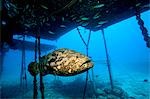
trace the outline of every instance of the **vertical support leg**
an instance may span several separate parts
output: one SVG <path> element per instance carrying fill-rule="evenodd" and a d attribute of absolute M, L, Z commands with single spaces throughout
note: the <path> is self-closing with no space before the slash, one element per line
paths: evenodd
<path fill-rule="evenodd" d="M 84 88 L 83 98 L 81 99 L 85 99 L 86 92 L 88 80 L 88 70 L 86 73 L 86 80 Z"/>
<path fill-rule="evenodd" d="M 111 88 L 112 89 L 113 89 L 113 85 L 112 74 L 110 64 L 109 58 L 108 55 L 109 57 L 108 52 L 106 42 L 105 35 L 104 34 L 104 30 L 102 28 L 102 33 L 104 41 L 105 50 L 106 52 L 107 64 L 109 75 L 110 82 Z"/>
<path fill-rule="evenodd" d="M 43 81 L 43 77 L 40 73 L 40 88 L 41 94 L 41 98 L 44 99 L 44 86 Z"/>
<path fill-rule="evenodd" d="M 2 76 L 3 69 L 4 63 L 3 65 L 4 61 L 5 51 L 4 52 L 3 48 L 1 48 L 0 57 L 0 79 Z"/>
<path fill-rule="evenodd" d="M 88 50 L 88 47 L 89 47 L 90 36 L 91 37 L 91 29 L 89 35 L 87 43 L 85 41 L 83 38 L 78 28 L 77 28 L 77 30 L 82 41 L 82 40 L 86 48 L 86 54 L 88 56 L 90 54 L 88 53 L 89 50 Z M 88 83 L 88 79 L 90 79 L 88 77 L 89 76 L 89 72 L 88 71 L 86 72 L 86 82 L 85 82 L 85 86 L 84 86 L 84 93 L 83 93 L 83 98 L 82 99 L 85 99 L 85 95 L 86 95 L 87 83 Z M 94 81 L 94 73 L 92 68 L 92 77 L 93 77 L 93 81 Z M 93 83 L 94 84 L 94 83 Z M 94 85 L 93 86 L 94 86 Z M 94 88 L 95 88 L 95 87 Z"/>
<path fill-rule="evenodd" d="M 34 94 L 33 92 L 33 99 L 37 99 L 38 92 L 37 91 L 37 83 L 36 76 L 35 74 L 33 82 L 34 85 L 33 88 L 34 86 L 33 90 Z"/>
<path fill-rule="evenodd" d="M 27 81 L 26 70 L 25 57 L 25 44 L 24 46 L 25 39 L 25 35 L 23 35 L 22 48 L 22 64 L 21 68 L 20 81 L 20 87 L 23 93 L 23 96 L 27 88 Z"/>
<path fill-rule="evenodd" d="M 38 92 L 37 89 L 37 80 L 36 75 L 34 75 L 33 86 L 34 84 L 33 89 L 33 99 L 37 99 Z M 37 36 L 37 33 L 33 32 L 36 34 L 35 45 L 35 57 L 34 57 L 36 64 L 37 62 L 37 43 L 38 45 L 37 38 L 38 40 Z"/>
<path fill-rule="evenodd" d="M 40 32 L 38 30 L 38 49 L 39 61 L 40 67 L 39 65 L 40 71 L 40 88 L 41 94 L 41 98 L 44 99 L 44 87 L 43 80 L 42 71 L 40 70 L 43 70 L 42 64 L 40 62 L 41 55 L 40 46 Z"/>

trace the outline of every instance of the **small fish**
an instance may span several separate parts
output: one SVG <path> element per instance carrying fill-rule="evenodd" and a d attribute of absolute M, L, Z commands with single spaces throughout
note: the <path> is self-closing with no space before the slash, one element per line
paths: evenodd
<path fill-rule="evenodd" d="M 74 20 L 78 17 L 74 17 L 74 18 L 71 19 Z"/>
<path fill-rule="evenodd" d="M 17 5 L 15 5 L 11 3 L 10 2 L 10 6 L 11 6 L 16 9 L 19 9 L 15 6 Z"/>
<path fill-rule="evenodd" d="M 76 21 L 76 22 L 80 22 L 82 20 L 79 19 L 77 20 Z"/>
<path fill-rule="evenodd" d="M 96 26 L 94 27 L 97 28 L 98 28 L 102 26 L 101 24 Z"/>
<path fill-rule="evenodd" d="M 46 21 L 49 21 L 49 18 L 47 16 Z"/>
<path fill-rule="evenodd" d="M 50 31 L 47 32 L 53 35 L 56 34 L 54 32 Z"/>
<path fill-rule="evenodd" d="M 79 0 L 71 0 L 72 1 L 65 6 L 69 8 L 74 4 Z"/>
<path fill-rule="evenodd" d="M 23 25 L 27 27 L 30 28 L 30 25 L 28 24 L 25 24 Z"/>
<path fill-rule="evenodd" d="M 2 25 L 6 25 L 6 21 L 2 21 Z"/>
<path fill-rule="evenodd" d="M 17 15 L 18 11 L 17 9 L 13 9 L 13 10 Z"/>
<path fill-rule="evenodd" d="M 50 26 L 50 24 L 48 23 L 45 24 L 48 26 Z"/>
<path fill-rule="evenodd" d="M 78 23 L 82 25 L 84 22 L 85 21 L 82 21 Z"/>
<path fill-rule="evenodd" d="M 82 1 L 83 0 L 79 0 L 80 4 Z"/>
<path fill-rule="evenodd" d="M 95 9 L 100 8 L 104 6 L 104 4 L 99 4 L 94 6 L 93 5 L 93 9 Z"/>
<path fill-rule="evenodd" d="M 141 3 L 137 3 L 136 6 L 137 7 L 141 5 Z"/>
<path fill-rule="evenodd" d="M 65 19 L 63 16 L 62 19 L 63 23 Z"/>
<path fill-rule="evenodd" d="M 90 23 L 89 22 L 86 22 L 82 23 L 82 26 L 86 26 Z"/>
<path fill-rule="evenodd" d="M 51 16 L 52 21 L 56 21 L 56 18 L 53 16 Z"/>
<path fill-rule="evenodd" d="M 38 20 L 40 20 L 39 23 L 42 27 L 43 23 L 41 19 Z"/>
<path fill-rule="evenodd" d="M 98 22 L 99 26 L 100 25 L 107 23 L 109 21 L 102 21 Z"/>
<path fill-rule="evenodd" d="M 67 26 L 63 25 L 60 25 L 60 27 L 65 28 Z"/>
<path fill-rule="evenodd" d="M 43 20 L 43 23 L 47 22 L 46 21 L 45 17 Z"/>
<path fill-rule="evenodd" d="M 150 4 L 145 4 L 147 5 L 142 6 L 142 8 L 150 8 Z"/>
<path fill-rule="evenodd" d="M 86 17 L 82 17 L 84 18 L 81 18 L 81 20 L 85 21 L 90 19 Z"/>
<path fill-rule="evenodd" d="M 41 7 L 47 10 L 49 8 L 44 5 L 40 5 Z"/>
<path fill-rule="evenodd" d="M 10 4 L 6 3 L 7 8 L 10 8 Z"/>
<path fill-rule="evenodd" d="M 69 17 L 73 17 L 72 18 L 76 15 L 72 15 Z"/>
<path fill-rule="evenodd" d="M 27 10 L 29 8 L 29 4 L 27 4 L 26 7 Z"/>
<path fill-rule="evenodd" d="M 100 14 L 98 13 L 94 15 L 93 18 L 94 19 L 96 19 L 100 17 L 102 15 L 98 15 Z"/>
<path fill-rule="evenodd" d="M 86 16 L 82 15 L 79 17 L 82 18 Z"/>

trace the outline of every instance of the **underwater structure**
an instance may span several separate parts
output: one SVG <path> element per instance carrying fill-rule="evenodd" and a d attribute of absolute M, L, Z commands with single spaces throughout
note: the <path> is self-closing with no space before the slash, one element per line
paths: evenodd
<path fill-rule="evenodd" d="M 65 33 L 66 33 L 72 29 L 76 28 L 78 26 L 82 26 L 93 31 L 96 31 L 107 27 L 122 20 L 123 20 L 135 15 L 137 16 L 137 21 L 138 19 L 140 24 L 141 23 L 140 19 L 139 21 L 140 13 L 149 9 L 149 1 L 147 0 L 142 1 L 140 0 L 128 0 L 124 1 L 118 0 L 87 0 L 89 1 L 83 0 L 66 0 L 62 1 L 58 0 L 54 0 L 48 1 L 49 0 L 28 1 L 24 0 L 22 1 L 16 0 L 12 1 L 6 0 L 2 0 L 1 3 L 2 3 L 1 7 L 2 19 L 2 43 L 6 42 L 9 44 L 11 44 L 10 40 L 13 40 L 12 36 L 16 34 L 21 35 L 25 34 L 26 35 L 30 35 L 36 37 L 35 33 L 38 31 L 40 32 L 40 38 L 49 39 L 53 40 L 58 38 Z"/>
<path fill-rule="evenodd" d="M 8 48 L 14 49 L 18 49 L 22 50 L 22 61 L 20 81 L 22 85 L 26 86 L 27 82 L 26 80 L 27 75 L 26 72 L 27 68 L 25 65 L 25 50 L 34 50 L 35 54 L 35 60 L 29 65 L 28 70 L 33 77 L 33 98 L 36 99 L 38 94 L 37 78 L 37 74 L 40 73 L 40 84 L 41 98 L 43 99 L 45 98 L 44 93 L 44 86 L 43 79 L 44 75 L 50 74 L 54 74 L 60 76 L 76 75 L 82 72 L 86 72 L 86 77 L 84 87 L 83 95 L 81 98 L 85 99 L 86 97 L 87 85 L 93 88 L 93 92 L 97 99 L 97 94 L 112 94 L 124 99 L 128 99 L 126 93 L 120 88 L 114 87 L 112 74 L 111 71 L 111 65 L 109 59 L 109 55 L 106 42 L 104 30 L 107 27 L 118 22 L 126 19 L 132 16 L 136 16 L 137 22 L 140 28 L 145 42 L 147 47 L 150 48 L 150 38 L 148 34 L 148 30 L 145 28 L 144 23 L 140 15 L 141 13 L 150 9 L 149 0 L 89 0 L 29 0 L 1 0 L 1 29 L 2 27 L 1 36 L 1 50 L 2 56 L 7 53 L 6 49 Z M 89 53 L 88 53 L 91 31 L 97 31 L 102 30 L 103 37 L 106 55 L 107 64 L 111 88 L 106 88 L 103 93 L 99 93 L 99 91 L 95 89 L 95 85 L 92 81 L 92 85 L 88 85 L 89 74 L 88 69 L 93 67 L 93 63 L 89 58 Z M 86 48 L 86 55 L 83 56 L 84 63 L 79 57 L 83 55 L 76 52 L 68 49 L 64 49 L 56 50 L 48 55 L 41 57 L 41 50 L 48 50 L 57 48 L 53 45 L 46 45 L 41 43 L 40 39 L 55 40 L 59 39 L 62 35 L 75 28 L 77 28 L 78 33 Z M 76 58 L 69 61 L 69 58 L 63 63 L 61 61 L 59 65 L 51 63 L 61 58 L 62 60 L 68 57 L 69 55 L 63 54 L 66 50 L 66 54 L 75 53 L 70 56 L 78 54 Z M 83 38 L 78 27 L 78 25 L 90 30 L 87 43 Z M 31 36 L 35 38 L 35 43 L 25 41 L 25 36 Z M 44 68 L 47 64 L 52 66 L 53 72 L 43 70 Z M 87 67 L 86 68 L 79 70 L 72 71 L 73 66 Z M 20 40 L 17 40 L 12 37 L 15 35 L 19 35 L 24 39 Z M 65 67 L 66 66 L 62 64 L 68 63 L 66 62 L 71 63 L 67 66 L 66 72 L 62 71 Z M 55 54 L 61 52 L 63 56 Z M 51 65 L 57 65 L 56 69 Z M 76 65 L 76 60 L 79 65 Z M 4 68 L 1 65 L 1 70 Z M 52 55 L 54 58 L 51 59 Z M 94 72 L 91 74 L 94 75 Z M 48 66 L 45 68 L 49 68 Z"/>

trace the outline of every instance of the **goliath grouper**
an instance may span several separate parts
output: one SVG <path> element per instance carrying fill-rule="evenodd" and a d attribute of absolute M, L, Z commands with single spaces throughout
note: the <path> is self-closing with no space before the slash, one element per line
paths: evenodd
<path fill-rule="evenodd" d="M 40 63 L 31 62 L 28 67 L 28 70 L 32 76 L 36 75 L 41 72 L 43 76 L 49 74 L 51 74 L 61 76 L 71 76 L 79 74 L 84 72 L 88 70 L 93 67 L 93 64 L 89 57 L 87 57 L 87 56 L 73 50 L 67 49 L 68 48 L 64 48 L 56 50 L 49 54 L 42 57 L 41 56 Z"/>

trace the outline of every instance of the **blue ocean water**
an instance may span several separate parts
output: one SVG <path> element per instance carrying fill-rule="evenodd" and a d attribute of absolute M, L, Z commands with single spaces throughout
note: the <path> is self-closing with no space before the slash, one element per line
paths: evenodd
<path fill-rule="evenodd" d="M 114 85 L 119 86 L 127 92 L 130 97 L 134 97 L 134 99 L 149 99 L 150 81 L 150 49 L 147 48 L 140 29 L 135 16 L 115 24 L 104 29 L 106 40 L 109 57 L 111 66 L 112 74 Z M 95 81 L 101 83 L 105 85 L 109 84 L 109 78 L 106 59 L 106 55 L 105 51 L 104 42 L 101 30 L 94 32 L 92 31 L 90 40 L 89 45 L 89 55 L 94 63 L 93 69 Z M 71 77 L 56 77 L 52 75 L 48 75 L 44 77 L 45 89 L 49 91 L 45 92 L 47 98 L 52 99 L 57 99 L 58 97 L 61 99 L 72 99 L 74 93 L 77 99 L 83 98 L 76 95 L 80 92 L 74 91 L 80 88 L 74 90 L 70 89 L 66 90 L 65 89 L 63 85 L 61 87 L 61 83 L 66 84 L 66 85 L 73 81 L 76 81 L 74 85 L 79 88 L 78 84 L 83 85 L 82 89 L 84 88 L 86 73 L 84 73 L 79 75 Z M 10 87 L 14 85 L 16 86 L 19 85 L 20 81 L 21 57 L 21 50 L 10 50 L 5 54 L 3 61 L 3 69 L 1 77 L 1 83 L 2 87 L 8 86 L 14 90 L 19 87 Z M 55 41 L 41 40 L 42 43 L 49 44 L 53 44 L 57 46 L 57 48 L 67 48 L 75 50 L 84 54 L 86 54 L 86 48 L 80 37 L 76 28 L 75 28 L 61 37 Z M 29 90 L 24 94 L 23 98 L 31 98 L 33 93 L 32 86 L 33 78 L 26 69 L 27 75 L 27 79 L 28 85 Z M 141 14 L 142 19 L 144 20 L 144 24 L 150 34 L 150 11 L 146 11 Z M 26 51 L 26 67 L 32 61 L 34 61 L 34 51 Z M 23 96 L 19 92 L 15 94 L 15 91 L 13 94 L 5 89 L 5 95 L 2 91 L 2 96 L 17 98 Z M 90 31 L 82 27 L 78 27 L 85 41 L 88 41 L 88 36 Z M 61 90 L 53 91 L 54 88 L 49 86 L 53 84 L 53 80 L 59 79 L 60 88 Z M 42 55 L 46 55 L 56 49 L 44 52 L 41 52 Z M 30 41 L 34 42 L 34 38 L 28 38 L 27 36 L 26 40 L 30 40 Z M 88 74 L 92 75 L 92 71 L 90 69 Z M 80 94 L 83 93 L 83 90 L 79 90 L 77 91 L 81 91 Z M 64 93 L 60 95 L 63 90 Z M 39 77 L 38 79 L 38 85 L 39 83 Z M 84 82 L 79 82 L 82 81 Z M 40 98 L 40 94 L 39 95 Z"/>

